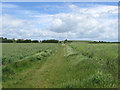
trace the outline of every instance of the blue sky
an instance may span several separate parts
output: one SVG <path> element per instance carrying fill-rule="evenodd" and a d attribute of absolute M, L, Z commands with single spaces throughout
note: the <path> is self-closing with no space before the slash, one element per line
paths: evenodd
<path fill-rule="evenodd" d="M 9 9 L 9 5 L 6 11 L 6 8 L 3 7 L 3 14 L 5 13 L 12 14 L 16 14 L 17 17 L 17 15 L 20 16 L 16 13 L 15 12 L 15 11 L 22 10 L 30 10 L 38 12 L 44 14 L 55 14 L 63 12 L 65 13 L 66 11 L 66 13 L 69 12 L 68 7 L 66 6 L 73 4 L 79 7 L 84 8 L 94 7 L 100 5 L 107 5 L 116 6 L 119 4 L 116 2 L 77 2 L 79 3 L 75 2 L 70 2 L 72 3 L 68 2 L 69 3 L 61 2 L 47 2 L 49 3 L 43 2 L 28 2 L 30 3 L 26 2 L 10 2 L 8 3 L 4 2 L 3 5 L 6 4 L 4 5 L 9 4 L 14 5 L 18 8 L 12 8 L 12 11 L 10 7 Z"/>
<path fill-rule="evenodd" d="M 118 12 L 118 3 L 116 2 L 67 2 L 19 2 L 6 2 L 2 3 L 2 16 L 3 22 L 2 36 L 4 37 L 13 38 L 36 39 L 40 40 L 47 39 L 56 39 L 63 40 L 67 38 L 67 39 L 86 40 L 94 40 L 113 41 L 117 41 L 118 39 Z"/>

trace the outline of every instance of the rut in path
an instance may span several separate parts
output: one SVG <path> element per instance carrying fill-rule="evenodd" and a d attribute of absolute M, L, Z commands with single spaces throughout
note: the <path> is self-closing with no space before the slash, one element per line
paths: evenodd
<path fill-rule="evenodd" d="M 54 87 L 59 83 L 63 82 L 65 80 L 60 79 L 64 77 L 66 72 L 65 69 L 66 66 L 63 64 L 65 63 L 64 60 L 65 62 L 64 58 L 65 60 L 64 55 L 64 48 L 66 47 L 60 47 L 56 54 L 49 57 L 46 61 L 42 66 L 40 69 L 36 70 L 34 74 L 33 74 L 31 78 L 30 76 L 30 81 L 26 80 L 23 85 L 25 87 L 30 87 L 41 88 Z"/>

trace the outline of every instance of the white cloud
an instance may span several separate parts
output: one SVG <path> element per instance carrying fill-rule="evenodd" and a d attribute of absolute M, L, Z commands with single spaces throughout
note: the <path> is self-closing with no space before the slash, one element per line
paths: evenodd
<path fill-rule="evenodd" d="M 23 25 L 24 25 L 24 23 L 25 21 L 21 19 L 17 19 L 9 15 L 5 14 L 2 18 L 3 22 L 3 27 L 9 27 L 7 26 L 12 27 L 17 27 Z"/>
<path fill-rule="evenodd" d="M 3 18 L 3 25 L 4 27 L 3 31 L 3 35 L 16 38 L 16 37 L 19 38 L 28 38 L 47 39 L 53 38 L 60 39 L 66 39 L 66 37 L 69 39 L 78 39 L 101 40 L 117 40 L 118 36 L 118 28 L 117 13 L 118 9 L 117 6 L 112 6 L 104 5 L 95 7 L 83 8 L 83 7 L 81 8 L 73 4 L 68 6 L 70 10 L 70 12 L 69 13 L 65 13 L 51 14 L 53 15 L 47 14 L 37 14 L 32 16 L 31 18 L 35 18 L 33 19 L 27 20 L 29 19 L 21 19 L 15 18 L 9 15 L 4 15 Z M 116 16 L 115 18 L 111 18 L 111 16 Z M 29 14 L 31 13 L 30 11 Z"/>

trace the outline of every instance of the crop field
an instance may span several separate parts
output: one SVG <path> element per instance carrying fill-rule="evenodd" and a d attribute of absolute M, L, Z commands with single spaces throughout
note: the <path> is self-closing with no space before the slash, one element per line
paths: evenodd
<path fill-rule="evenodd" d="M 46 50 L 50 50 L 54 51 L 57 49 L 55 49 L 57 45 L 58 44 L 33 44 L 35 43 L 31 44 L 30 43 L 24 44 L 25 43 L 21 44 L 17 43 L 14 44 L 10 43 L 6 43 L 8 44 L 3 44 L 2 46 L 3 50 L 2 48 L 2 54 L 3 58 L 2 56 L 3 61 L 3 65 L 9 63 L 13 62 L 14 61 L 18 61 L 28 56 L 33 55 L 42 51 Z"/>
<path fill-rule="evenodd" d="M 58 44 L 50 43 L 20 43 L 6 43 L 2 44 L 2 73 L 3 71 L 2 78 L 2 82 L 3 88 L 117 88 L 118 86 L 118 44 L 99 44 L 101 43 L 96 44 L 90 43 L 77 42 L 74 42 L 70 43 L 66 43 L 63 47 L 59 42 Z"/>

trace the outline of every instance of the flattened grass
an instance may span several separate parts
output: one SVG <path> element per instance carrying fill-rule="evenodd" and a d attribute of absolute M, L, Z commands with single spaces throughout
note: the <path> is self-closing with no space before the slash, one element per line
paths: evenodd
<path fill-rule="evenodd" d="M 10 78 L 6 78 L 6 79 L 3 83 L 3 87 L 8 87 L 19 88 L 23 87 L 23 88 L 27 87 L 28 88 L 117 88 L 118 86 L 118 60 L 118 45 L 116 44 L 97 44 L 79 43 L 73 43 L 69 44 L 66 44 L 66 47 L 59 47 L 55 45 L 54 47 L 54 45 L 46 49 L 47 50 L 51 50 L 55 53 L 53 53 L 48 57 L 45 56 L 48 54 L 44 54 L 44 50 L 37 52 L 33 58 L 32 55 L 24 60 L 19 64 L 18 65 L 19 69 L 15 69 L 12 64 L 9 64 L 11 68 L 7 68 L 9 72 L 7 72 L 6 77 L 8 76 Z M 45 57 L 41 59 L 38 59 L 42 56 L 41 55 L 41 54 Z M 13 74 L 12 70 L 13 69 L 15 74 Z M 19 65 L 24 65 L 22 66 L 19 67 Z M 13 63 L 13 64 L 17 65 L 14 63 Z"/>

